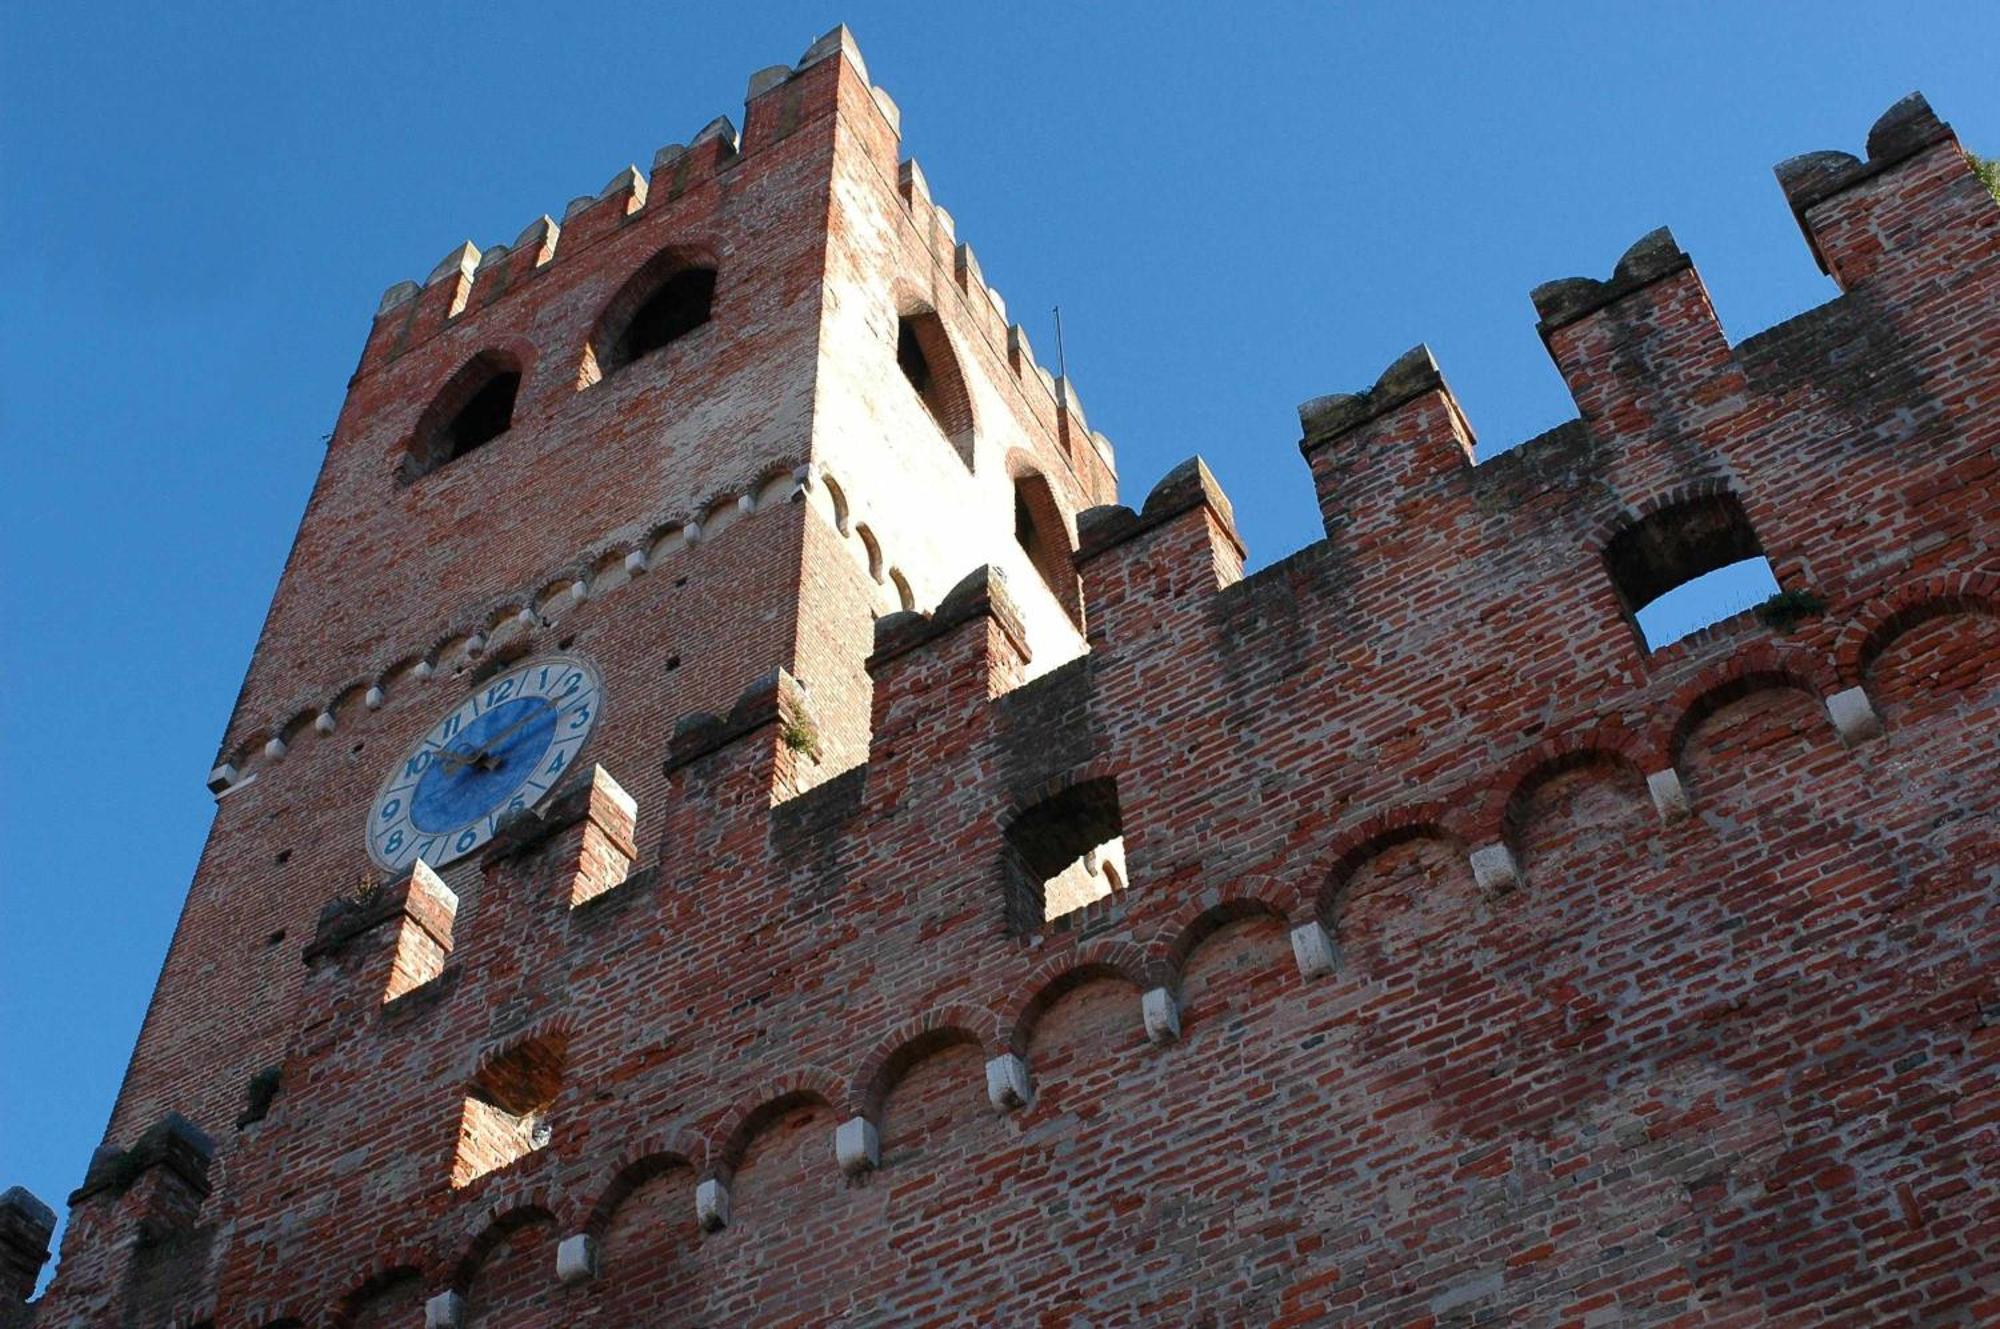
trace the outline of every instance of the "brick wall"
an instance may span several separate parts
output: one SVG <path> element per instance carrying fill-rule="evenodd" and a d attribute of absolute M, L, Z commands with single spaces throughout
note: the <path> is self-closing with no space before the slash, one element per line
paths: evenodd
<path fill-rule="evenodd" d="M 1540 287 L 1541 332 L 1580 409 L 1578 420 L 1476 467 L 1467 424 L 1427 352 L 1300 412 L 1327 538 L 1249 577 L 1227 499 L 1197 462 L 1125 510 L 1068 389 L 1035 371 L 894 144 L 894 114 L 839 33 L 799 68 L 757 76 L 740 161 L 670 156 L 641 210 L 614 191 L 572 217 L 551 263 L 487 303 L 451 269 L 380 316 L 223 752 L 240 756 L 110 1134 L 118 1142 L 177 1107 L 216 1138 L 151 1134 L 94 1166 L 39 1324 L 416 1324 L 420 1309 L 456 1324 L 1988 1323 L 2000 1317 L 1995 771 L 2000 213 L 1920 100 L 1891 109 L 1860 158 L 1818 153 L 1779 168 L 1808 239 L 1843 287 L 1833 302 L 1731 348 L 1671 235 L 1648 236 L 1610 277 Z M 480 665 L 453 646 L 421 687 L 394 668 L 419 625 L 477 627 L 574 556 L 589 594 L 525 636 L 597 660 L 609 700 L 583 780 L 429 885 L 356 893 L 360 817 L 379 772 Z M 1749 613 L 1647 653 L 1601 555 L 1622 530 L 1685 496 L 1733 494 L 1782 582 L 1825 608 L 1783 632 Z M 523 450 L 593 447 L 591 494 L 486 512 L 527 485 L 528 453 L 437 472 L 464 495 L 383 487 L 422 391 L 501 330 L 442 316 L 459 299 L 533 352 Z M 563 382 L 599 298 L 684 228 L 723 254 L 714 324 L 654 381 Z M 1011 915 L 1008 829 L 1025 811 L 1115 783 L 1127 888 L 1046 929 Z M 453 1185 L 468 1094 L 525 1057 L 560 1069 L 546 1146 Z M 979 430 L 970 471 L 894 367 L 894 318 L 914 300 L 937 312 L 965 367 Z M 1018 467 L 1046 476 L 1074 540 L 1089 650 L 1011 537 Z M 273 760 L 256 756 L 275 719 L 371 677 L 395 684 Z M 864 514 L 911 571 L 923 613 L 898 613 L 856 548 Z M 282 1086 L 262 1120 L 233 1125 L 249 1073 L 278 1063 Z M 141 1223 L 188 1256 L 171 1268 L 123 1253 Z M 696 544 L 654 532 L 665 520 L 708 526 Z"/>

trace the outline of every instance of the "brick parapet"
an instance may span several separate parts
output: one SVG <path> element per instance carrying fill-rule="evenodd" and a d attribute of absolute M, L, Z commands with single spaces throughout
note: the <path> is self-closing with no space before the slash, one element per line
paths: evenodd
<path fill-rule="evenodd" d="M 1640 256 L 1602 299 L 1563 301 L 1550 350 L 1571 360 L 1583 420 L 1477 467 L 1463 416 L 1428 355 L 1303 418 L 1329 538 L 1245 578 L 1228 501 L 1196 462 L 1137 512 L 1085 513 L 1078 552 L 1095 622 L 1089 655 L 1029 679 L 1019 613 L 978 574 L 928 616 L 885 617 L 876 633 L 869 760 L 816 783 L 785 777 L 787 706 L 817 699 L 783 672 L 677 736 L 632 821 L 644 888 L 588 915 L 563 915 L 510 847 L 491 858 L 457 952 L 451 1001 L 295 1046 L 292 1100 L 243 1147 L 225 1303 L 276 1306 L 307 1278 L 331 1306 L 405 1250 L 427 1289 L 566 1324 L 592 1296 L 623 1312 L 672 1281 L 697 1318 L 826 1317 L 857 1297 L 889 1319 L 979 1313 L 968 1283 L 912 1283 L 876 1243 L 896 1227 L 1036 1309 L 1048 1304 L 1022 1269 L 1061 1268 L 1109 1320 L 1172 1321 L 1252 1268 L 1279 1271 L 1242 1293 L 1244 1313 L 1275 1322 L 1397 1322 L 1491 1307 L 1591 1310 L 1663 1320 L 1665 1302 L 1750 1321 L 1833 1304 L 1886 1313 L 1913 1286 L 1963 1324 L 1991 1307 L 1975 1126 L 1933 1106 L 1970 1099 L 1993 1062 L 1982 830 L 1948 811 L 1988 781 L 1993 602 L 1996 432 L 1989 415 L 1997 269 L 1992 209 L 1925 229 L 1922 261 L 1879 261 L 1831 305 L 1729 349 L 1688 266 Z M 1676 646 L 1647 653 L 1610 586 L 1602 552 L 1614 532 L 1682 497 L 1736 494 L 1784 583 L 1824 602 L 1789 632 L 1744 613 Z M 1008 928 L 1004 840 L 1010 820 L 1054 794 L 1115 781 L 1130 887 L 1074 930 Z M 565 1062 L 549 1146 L 464 1186 L 445 1187 L 455 1110 L 486 1060 L 536 1036 L 560 1041 Z M 670 1258 L 619 1257 L 624 1207 L 662 1178 L 679 1188 L 657 1226 L 686 1234 Z M 516 1236 L 544 1229 L 604 1244 L 603 1283 L 557 1290 L 553 1253 Z M 760 1257 L 791 1242 L 840 1274 L 769 1280 Z M 1650 357 L 1637 379 L 1610 364 L 1610 319 Z M 1134 1305 L 1127 1232 L 1162 1252 Z M 880 1148 L 836 1154 L 835 1127 L 860 1118 Z M 1857 687 L 1879 723 L 1872 738 L 1835 699 Z M 994 1109 L 949 1108 L 923 1067 Z M 1876 1256 L 1802 1262 L 1801 1242 Z M 827 534 L 805 507 L 796 540 Z"/>

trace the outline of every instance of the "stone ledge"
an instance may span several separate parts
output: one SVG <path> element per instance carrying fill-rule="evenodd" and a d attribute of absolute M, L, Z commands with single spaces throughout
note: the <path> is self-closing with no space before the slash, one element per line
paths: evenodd
<path fill-rule="evenodd" d="M 1177 465 L 1153 487 L 1139 512 L 1117 504 L 1090 508 L 1078 516 L 1078 548 L 1074 560 L 1080 565 L 1117 546 L 1133 540 L 1187 512 L 1205 505 L 1214 513 L 1240 556 L 1247 557 L 1247 550 L 1238 532 L 1231 502 L 1201 456 L 1193 457 Z"/>
<path fill-rule="evenodd" d="M 156 1166 L 165 1166 L 198 1195 L 205 1196 L 209 1190 L 208 1174 L 215 1147 L 208 1135 L 178 1112 L 171 1112 L 149 1128 L 129 1148 L 101 1147 L 93 1156 L 84 1183 L 68 1198 L 71 1207 L 101 1195 L 123 1195 L 144 1173 Z"/>
<path fill-rule="evenodd" d="M 1538 330 L 1545 339 L 1553 332 L 1621 300 L 1640 289 L 1693 266 L 1691 258 L 1679 247 L 1669 228 L 1661 227 L 1639 238 L 1620 257 L 1609 280 L 1575 277 L 1541 283 L 1530 293 L 1539 317 Z"/>
<path fill-rule="evenodd" d="M 947 635 L 962 624 L 987 616 L 996 621 L 1025 659 L 1030 658 L 1026 628 L 1006 589 L 1005 573 L 991 565 L 983 565 L 962 578 L 930 615 L 906 610 L 885 616 L 875 624 L 875 645 L 867 664 L 871 674 L 883 664 Z"/>

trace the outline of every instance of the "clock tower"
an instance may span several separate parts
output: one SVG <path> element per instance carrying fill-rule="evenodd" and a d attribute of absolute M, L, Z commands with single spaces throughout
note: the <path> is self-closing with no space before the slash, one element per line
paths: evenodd
<path fill-rule="evenodd" d="M 1072 559 L 1076 512 L 1115 498 L 1111 446 L 1087 428 L 1073 388 L 1043 369 L 914 163 L 901 160 L 898 108 L 871 80 L 850 35 L 837 28 L 801 58 L 752 77 L 741 131 L 720 118 L 499 245 L 460 244 L 421 282 L 398 282 L 382 298 L 212 772 L 217 814 L 106 1136 L 123 1147 L 172 1112 L 217 1144 L 205 1213 L 227 1213 L 236 1121 L 256 1109 L 300 1028 L 301 950 L 329 898 L 362 898 L 416 872 L 453 896 L 461 942 L 493 916 L 477 853 L 506 821 L 608 773 L 640 809 L 630 833 L 643 858 L 671 801 L 663 759 L 685 717 L 728 713 L 747 689 L 779 697 L 787 754 L 762 794 L 776 803 L 856 767 L 868 754 L 874 622 L 892 612 L 933 609 L 964 575 L 986 564 L 1004 573 L 1035 673 L 1078 656 L 1084 628 Z M 60 1296 L 88 1298 L 97 1248 L 66 1254 Z"/>

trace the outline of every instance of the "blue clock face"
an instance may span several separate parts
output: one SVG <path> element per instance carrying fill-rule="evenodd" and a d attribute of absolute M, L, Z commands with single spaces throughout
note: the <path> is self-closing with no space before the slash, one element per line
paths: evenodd
<path fill-rule="evenodd" d="M 509 813 L 534 807 L 570 769 L 594 725 L 602 703 L 601 681 L 593 666 L 576 656 L 537 658 L 486 682 L 432 728 L 389 774 L 369 813 L 368 845 L 375 862 L 396 873 L 406 870 L 419 858 L 437 868 L 483 846 Z"/>

